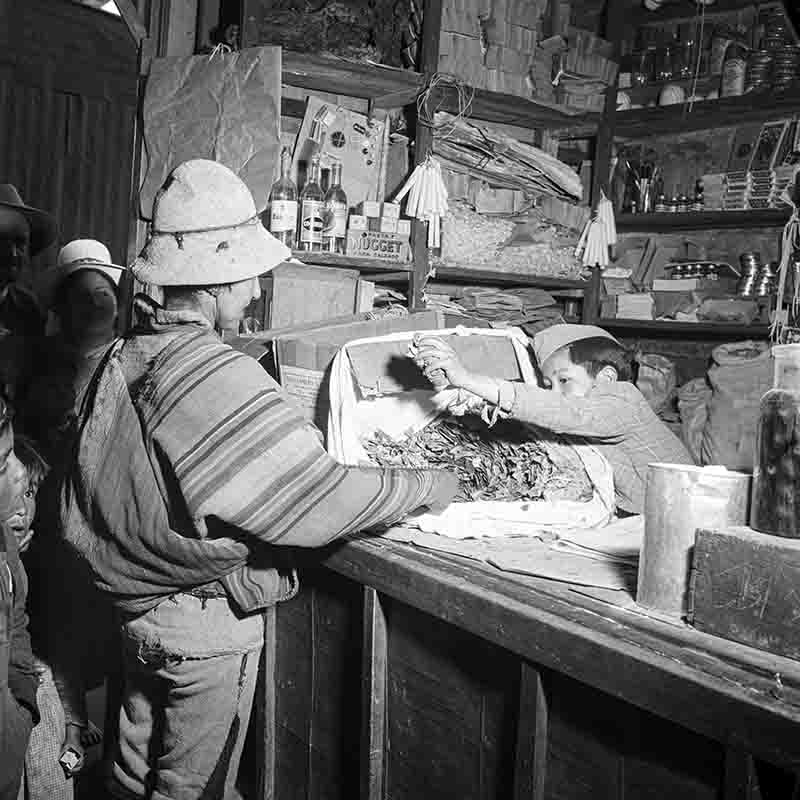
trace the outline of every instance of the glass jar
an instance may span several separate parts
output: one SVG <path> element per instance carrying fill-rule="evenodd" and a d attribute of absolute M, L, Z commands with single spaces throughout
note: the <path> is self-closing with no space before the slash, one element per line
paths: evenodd
<path fill-rule="evenodd" d="M 735 37 L 735 33 L 730 26 L 720 25 L 714 31 L 711 42 L 709 61 L 709 73 L 713 75 L 721 75 L 725 58 L 725 54 L 728 46 Z"/>
<path fill-rule="evenodd" d="M 654 49 L 650 48 L 646 48 L 632 53 L 632 61 L 631 82 L 634 87 L 640 87 L 646 85 L 652 80 L 653 74 L 653 59 Z"/>
<path fill-rule="evenodd" d="M 745 45 L 736 41 L 732 41 L 726 50 L 722 73 L 720 89 L 720 97 L 736 96 L 744 94 L 747 62 L 747 49 Z"/>
<path fill-rule="evenodd" d="M 773 388 L 764 394 L 761 400 L 756 442 L 756 461 L 754 471 L 750 526 L 763 533 L 790 538 L 800 538 L 800 344 L 773 345 L 774 371 Z"/>

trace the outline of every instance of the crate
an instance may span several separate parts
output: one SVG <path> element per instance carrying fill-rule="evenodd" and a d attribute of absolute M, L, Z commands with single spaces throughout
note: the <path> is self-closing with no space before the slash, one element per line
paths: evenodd
<path fill-rule="evenodd" d="M 284 262 L 269 273 L 261 276 L 262 300 L 258 301 L 261 309 L 249 315 L 260 316 L 265 330 L 311 323 L 352 314 L 356 311 L 356 302 L 359 273 L 354 270 L 325 267 L 318 267 L 300 263 Z"/>
<path fill-rule="evenodd" d="M 441 312 L 425 311 L 405 316 L 375 320 L 352 320 L 324 326 L 301 327 L 281 334 L 275 338 L 274 345 L 280 383 L 286 392 L 309 420 L 314 422 L 323 432 L 326 428 L 329 405 L 327 389 L 330 366 L 337 352 L 344 344 L 357 339 L 374 337 L 396 332 L 441 329 L 447 326 L 445 317 Z"/>

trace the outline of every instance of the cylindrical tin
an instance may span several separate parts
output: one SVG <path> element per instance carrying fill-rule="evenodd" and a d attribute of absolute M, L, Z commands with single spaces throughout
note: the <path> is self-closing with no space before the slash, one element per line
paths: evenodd
<path fill-rule="evenodd" d="M 696 529 L 747 524 L 750 475 L 729 471 L 722 467 L 700 467 L 685 465 L 656 463 L 649 465 L 645 503 L 645 530 L 640 557 L 636 600 L 638 604 L 677 621 L 687 614 L 687 598 L 692 555 Z"/>

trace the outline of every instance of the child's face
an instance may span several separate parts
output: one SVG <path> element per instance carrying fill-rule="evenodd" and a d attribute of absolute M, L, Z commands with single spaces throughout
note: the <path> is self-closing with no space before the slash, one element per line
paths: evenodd
<path fill-rule="evenodd" d="M 563 347 L 547 358 L 541 366 L 542 375 L 550 381 L 551 389 L 566 397 L 585 397 L 595 387 L 595 380 L 584 366 L 573 363 L 570 356 L 569 347 Z"/>
<path fill-rule="evenodd" d="M 12 514 L 8 517 L 7 523 L 17 539 L 19 549 L 21 553 L 27 550 L 33 535 L 31 528 L 36 511 L 36 493 L 37 487 L 26 477 L 24 492 L 20 493 L 14 506 Z"/>

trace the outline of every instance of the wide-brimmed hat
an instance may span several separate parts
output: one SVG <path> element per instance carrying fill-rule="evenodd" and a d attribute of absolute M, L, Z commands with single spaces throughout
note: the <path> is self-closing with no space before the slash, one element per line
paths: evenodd
<path fill-rule="evenodd" d="M 554 325 L 539 332 L 533 337 L 533 348 L 538 364 L 542 365 L 547 358 L 562 348 L 584 339 L 595 338 L 605 338 L 619 345 L 618 340 L 605 330 L 597 326 L 589 325 L 564 323 Z"/>
<path fill-rule="evenodd" d="M 262 224 L 251 193 L 243 181 L 224 165 L 210 160 L 198 159 L 185 162 L 173 170 L 155 199 L 152 227 L 147 244 L 131 267 L 136 278 L 145 283 L 163 286 L 198 286 L 239 282 L 267 272 L 291 256 L 291 251 L 267 231 Z"/>
<path fill-rule="evenodd" d="M 76 239 L 63 246 L 59 253 L 56 266 L 46 269 L 41 275 L 37 289 L 42 304 L 48 308 L 53 307 L 59 288 L 67 277 L 81 270 L 90 269 L 104 274 L 114 285 L 118 285 L 125 267 L 113 263 L 108 248 L 99 241 L 91 239 Z"/>
<path fill-rule="evenodd" d="M 2 183 L 0 187 L 0 207 L 11 209 L 24 216 L 30 227 L 30 252 L 34 255 L 47 247 L 55 241 L 58 232 L 58 228 L 55 218 L 49 213 L 25 204 L 19 194 L 15 186 L 9 183 Z"/>

